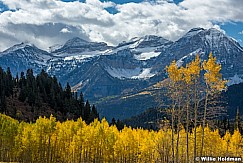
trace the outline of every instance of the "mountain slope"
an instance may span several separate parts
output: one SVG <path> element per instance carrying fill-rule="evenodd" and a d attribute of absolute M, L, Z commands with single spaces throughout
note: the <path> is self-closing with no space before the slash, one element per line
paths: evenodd
<path fill-rule="evenodd" d="M 79 38 L 74 38 L 69 40 L 63 45 L 53 46 L 51 53 L 41 50 L 32 45 L 26 44 L 17 45 L 1 53 L 0 54 L 0 63 L 5 69 L 8 65 L 14 73 L 26 70 L 27 68 L 31 68 L 38 72 L 42 68 L 52 75 L 55 75 L 61 82 L 64 86 L 68 81 L 75 91 L 82 91 L 88 99 L 97 103 L 98 107 L 105 114 L 101 114 L 109 119 L 116 117 L 122 119 L 132 115 L 130 114 L 137 114 L 143 111 L 148 107 L 152 107 L 157 105 L 153 97 L 149 94 L 144 95 L 140 93 L 148 90 L 147 88 L 166 78 L 165 66 L 171 64 L 171 61 L 176 60 L 178 66 L 188 63 L 193 59 L 196 54 L 199 54 L 202 60 L 207 59 L 209 53 L 212 52 L 222 66 L 222 71 L 223 77 L 230 80 L 230 84 L 238 83 L 243 81 L 243 49 L 237 42 L 220 31 L 215 29 L 194 28 L 189 31 L 185 35 L 175 42 L 170 41 L 158 36 L 149 35 L 139 38 L 134 38 L 126 42 L 122 42 L 118 46 L 114 47 L 109 46 L 105 43 L 90 42 Z"/>
<path fill-rule="evenodd" d="M 152 77 L 148 79 L 150 85 L 154 84 L 159 81 L 163 80 L 166 76 L 165 70 L 165 66 L 170 64 L 172 60 L 176 60 L 178 65 L 179 66 L 187 63 L 194 59 L 195 55 L 199 54 L 201 59 L 203 60 L 207 59 L 209 53 L 212 52 L 214 56 L 216 56 L 218 61 L 222 66 L 222 71 L 223 77 L 230 80 L 229 85 L 242 81 L 241 76 L 242 78 L 243 72 L 242 73 L 243 67 L 242 60 L 243 54 L 242 47 L 236 42 L 231 38 L 227 36 L 223 33 L 215 29 L 207 29 L 197 28 L 191 30 L 184 36 L 180 39 L 162 50 L 159 56 L 152 58 L 146 62 L 146 66 L 151 67 L 151 72 L 159 72 Z M 145 91 L 146 93 L 147 89 L 141 89 L 141 90 L 134 92 L 128 96 L 130 98 L 123 98 L 127 95 L 122 95 L 118 97 L 114 98 L 110 100 L 111 106 L 106 102 L 97 104 L 100 108 L 105 108 L 110 110 L 106 111 L 106 115 L 110 118 L 116 115 L 121 119 L 126 118 L 129 113 L 137 114 L 138 112 L 144 110 L 149 107 L 154 107 L 159 106 L 154 96 L 153 98 L 151 91 L 145 95 L 141 93 Z M 126 108 L 126 112 L 128 112 L 128 114 L 121 114 L 124 108 Z M 113 112 L 112 108 L 116 108 L 118 112 L 111 114 Z M 151 103 L 146 104 L 147 99 Z M 140 105 L 142 100 L 144 105 Z"/>
<path fill-rule="evenodd" d="M 154 64 L 158 67 L 164 67 L 165 63 L 159 63 L 161 60 L 165 61 L 169 58 L 169 62 L 174 59 L 176 60 L 184 59 L 190 60 L 194 57 L 192 55 L 191 59 L 185 56 L 193 52 L 199 53 L 202 59 L 206 59 L 211 51 L 215 57 L 216 55 L 218 62 L 222 63 L 222 68 L 223 68 L 222 72 L 226 78 L 233 77 L 235 73 L 238 74 L 242 74 L 241 65 L 243 64 L 238 62 L 243 59 L 243 48 L 234 40 L 223 33 L 215 29 L 208 29 L 208 30 L 200 28 L 196 28 L 191 30 L 181 38 L 170 46 L 169 48 L 165 49 L 162 53 L 158 58 L 157 62 Z"/>

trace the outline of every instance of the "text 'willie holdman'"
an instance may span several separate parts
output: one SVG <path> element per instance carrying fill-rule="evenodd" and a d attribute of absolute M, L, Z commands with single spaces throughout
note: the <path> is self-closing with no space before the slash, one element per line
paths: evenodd
<path fill-rule="evenodd" d="M 205 162 L 203 161 L 208 162 L 217 162 L 215 161 L 220 162 L 242 162 L 242 158 L 240 157 L 215 157 L 207 156 L 204 156 L 200 157 L 196 157 L 195 159 L 196 161 L 200 161 Z"/>

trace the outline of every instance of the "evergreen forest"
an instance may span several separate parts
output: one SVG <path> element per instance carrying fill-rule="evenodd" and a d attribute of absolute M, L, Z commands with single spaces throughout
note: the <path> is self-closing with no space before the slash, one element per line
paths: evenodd
<path fill-rule="evenodd" d="M 32 69 L 28 69 L 26 73 L 22 72 L 19 77 L 18 73 L 14 78 L 11 73 L 10 68 L 7 68 L 6 72 L 0 67 L 0 112 L 10 116 L 18 120 L 22 120 L 30 122 L 34 122 L 39 116 L 50 116 L 52 113 L 58 120 L 63 121 L 67 119 L 77 119 L 80 117 L 88 123 L 92 122 L 95 118 L 99 118 L 99 115 L 95 106 L 91 106 L 88 100 L 85 102 L 82 92 L 78 95 L 77 92 L 73 92 L 68 82 L 63 89 L 55 76 L 53 77 L 49 76 L 43 69 L 40 74 L 34 75 Z"/>

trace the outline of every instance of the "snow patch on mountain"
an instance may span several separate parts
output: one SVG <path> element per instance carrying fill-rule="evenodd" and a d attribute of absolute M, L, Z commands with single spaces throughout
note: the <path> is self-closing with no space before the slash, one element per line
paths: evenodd
<path fill-rule="evenodd" d="M 198 49 L 193 52 L 186 55 L 179 59 L 176 63 L 177 67 L 181 67 L 185 61 L 186 59 L 194 57 L 198 54 L 200 55 L 202 50 L 200 47 L 199 49 Z"/>
<path fill-rule="evenodd" d="M 54 52 L 54 55 L 55 57 L 64 58 L 63 60 L 66 61 L 66 60 L 70 60 L 74 59 L 81 60 L 88 58 L 91 58 L 97 56 L 104 55 L 108 55 L 113 54 L 109 52 L 111 52 L 111 49 L 106 49 L 108 50 L 98 51 L 100 50 L 90 51 L 77 53 L 67 54 L 69 53 L 55 54 Z"/>
<path fill-rule="evenodd" d="M 138 47 L 139 44 L 144 41 L 144 38 L 140 38 L 142 39 L 135 40 L 137 41 L 128 47 L 132 49 Z"/>
<path fill-rule="evenodd" d="M 82 59 L 93 57 L 89 55 L 80 55 L 78 56 L 69 56 L 64 58 L 63 60 L 65 61 L 78 60 L 84 60 Z"/>
<path fill-rule="evenodd" d="M 152 51 L 150 52 L 144 52 L 138 55 L 134 55 L 134 58 L 138 60 L 147 60 L 151 58 L 156 57 L 161 54 L 159 53 L 161 52 L 156 52 Z"/>
<path fill-rule="evenodd" d="M 68 54 L 64 54 L 63 57 L 65 58 L 63 59 L 64 61 L 71 60 L 75 60 L 73 59 L 78 60 L 83 60 L 89 58 L 96 57 L 94 56 L 106 55 L 106 53 L 101 52 L 97 52 L 98 51 L 94 52 L 91 52 L 81 53 L 69 56 Z"/>
<path fill-rule="evenodd" d="M 141 68 L 129 69 L 115 68 L 111 67 L 107 67 L 106 70 L 110 75 L 116 78 L 122 79 L 127 78 L 132 78 L 134 76 L 138 76 L 141 72 Z"/>
<path fill-rule="evenodd" d="M 136 76 L 133 76 L 132 79 L 147 79 L 152 77 L 157 74 L 153 73 L 151 73 L 151 68 L 144 68 L 140 74 Z"/>
<path fill-rule="evenodd" d="M 241 83 L 243 82 L 243 79 L 241 78 L 236 74 L 234 76 L 229 78 L 229 80 L 227 84 L 228 86 Z"/>
<path fill-rule="evenodd" d="M 126 69 L 119 68 L 107 67 L 106 70 L 110 75 L 116 78 L 123 79 L 147 79 L 152 77 L 156 74 L 152 73 L 151 72 L 151 68 L 144 68 Z"/>

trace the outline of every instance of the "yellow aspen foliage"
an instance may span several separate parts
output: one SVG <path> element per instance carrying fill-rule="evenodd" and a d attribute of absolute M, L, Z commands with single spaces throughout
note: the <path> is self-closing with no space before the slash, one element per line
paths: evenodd
<path fill-rule="evenodd" d="M 192 82 L 192 80 L 194 80 L 200 76 L 201 68 L 200 62 L 200 58 L 199 55 L 196 55 L 195 60 L 194 60 L 191 62 L 187 64 L 185 68 L 183 67 L 181 67 L 182 72 L 184 81 L 188 84 L 191 84 Z"/>
<path fill-rule="evenodd" d="M 239 131 L 240 130 L 236 129 L 231 137 L 229 145 L 229 151 L 232 155 L 233 156 L 243 157 L 243 140 L 242 136 Z"/>
<path fill-rule="evenodd" d="M 172 61 L 172 63 L 168 66 L 166 67 L 168 74 L 169 78 L 174 82 L 177 82 L 181 80 L 182 78 L 182 70 L 179 68 L 178 67 L 176 64 L 176 61 Z"/>
<path fill-rule="evenodd" d="M 207 72 L 204 74 L 204 78 L 205 80 L 207 85 L 214 91 L 220 91 L 224 89 L 225 89 L 225 85 L 227 82 L 227 81 L 222 79 L 222 74 L 220 74 L 221 66 L 221 65 L 216 62 L 216 57 L 213 57 L 212 53 L 210 53 L 209 56 L 208 61 L 204 61 L 203 64 L 203 69 Z"/>
<path fill-rule="evenodd" d="M 63 162 L 72 162 L 76 163 L 85 162 L 135 162 L 139 163 L 156 162 L 171 162 L 172 148 L 171 144 L 172 128 L 165 128 L 158 131 L 151 131 L 138 128 L 134 129 L 127 127 L 120 131 L 114 126 L 110 126 L 104 118 L 101 122 L 96 120 L 88 126 L 80 118 L 76 121 L 70 120 L 63 122 L 56 122 L 55 117 L 45 118 L 40 118 L 34 123 L 19 122 L 7 116 L 0 114 L 0 153 L 1 161 L 10 162 L 50 162 L 54 163 Z M 216 156 L 222 156 L 243 157 L 242 135 L 237 129 L 232 136 L 228 131 L 223 138 L 219 135 L 218 130 L 211 131 L 208 126 L 204 128 L 205 134 L 204 155 Z M 180 131 L 178 156 L 179 162 L 186 162 L 185 154 L 186 152 L 186 132 L 183 127 Z M 193 139 L 195 132 L 189 133 L 189 162 L 193 162 L 194 158 L 193 153 Z M 200 125 L 196 130 L 197 137 L 201 137 L 202 129 Z M 201 142 L 198 138 L 197 148 L 201 146 Z M 177 140 L 177 135 L 175 134 L 173 139 Z"/>
<path fill-rule="evenodd" d="M 223 148 L 224 150 L 225 148 L 225 153 L 222 153 L 222 155 L 230 155 L 230 145 L 231 135 L 228 130 L 227 132 L 226 130 L 225 136 L 224 134 L 223 139 L 225 141 L 222 142 Z"/>
<path fill-rule="evenodd" d="M 0 161 L 10 161 L 10 159 L 14 154 L 15 153 L 14 148 L 14 139 L 17 134 L 18 125 L 19 125 L 18 121 L 15 120 L 5 115 L 1 114 L 0 115 Z"/>

